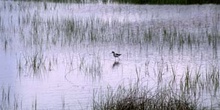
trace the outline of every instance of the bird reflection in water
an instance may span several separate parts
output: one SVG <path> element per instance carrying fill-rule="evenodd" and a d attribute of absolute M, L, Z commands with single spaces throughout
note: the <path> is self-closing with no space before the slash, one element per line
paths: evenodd
<path fill-rule="evenodd" d="M 121 64 L 120 63 L 119 61 L 115 61 L 112 66 L 113 69 Z"/>

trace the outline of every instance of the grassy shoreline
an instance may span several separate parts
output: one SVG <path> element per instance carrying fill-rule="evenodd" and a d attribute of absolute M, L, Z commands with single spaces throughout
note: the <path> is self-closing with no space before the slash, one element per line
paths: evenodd
<path fill-rule="evenodd" d="M 194 1 L 190 0 L 31 0 L 29 1 L 34 1 L 45 2 L 45 1 L 50 2 L 67 3 L 111 3 L 128 4 L 159 4 L 157 5 L 171 4 L 176 5 L 174 4 L 183 5 L 200 4 L 220 4 L 220 1 L 218 0 L 192 0 Z M 28 1 L 29 0 L 22 0 L 24 1 Z M 19 0 L 14 0 L 17 1 Z"/>

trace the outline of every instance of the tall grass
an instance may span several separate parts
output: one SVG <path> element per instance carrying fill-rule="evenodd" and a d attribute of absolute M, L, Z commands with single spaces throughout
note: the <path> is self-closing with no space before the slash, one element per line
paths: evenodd
<path fill-rule="evenodd" d="M 6 88 L 2 86 L 1 88 L 0 99 L 1 97 L 0 102 L 0 109 L 3 110 L 15 110 L 22 109 L 22 101 L 17 97 L 19 96 L 14 95 L 14 98 L 12 92 L 11 93 L 11 88 L 10 86 Z"/>
<path fill-rule="evenodd" d="M 42 77 L 43 74 L 41 74 L 51 70 L 52 66 L 51 62 L 56 63 L 51 60 L 47 59 L 46 56 L 45 56 L 41 53 L 34 53 L 31 55 L 20 55 L 22 56 L 18 57 L 17 62 L 17 68 L 19 73 L 19 77 L 20 76 L 24 75 L 22 76 L 37 77 Z"/>
<path fill-rule="evenodd" d="M 87 76 L 88 78 L 88 76 L 92 78 L 92 80 L 96 81 L 98 79 L 100 80 L 102 76 L 103 72 L 103 68 L 102 65 L 101 60 L 97 55 L 93 55 L 92 59 L 88 59 L 87 57 L 87 60 L 84 56 L 80 57 L 80 60 L 78 66 L 79 64 L 78 68 L 81 73 L 85 74 L 85 76 Z"/>
<path fill-rule="evenodd" d="M 150 45 L 155 46 L 161 50 L 169 48 L 170 52 L 177 48 L 179 51 L 190 48 L 195 47 L 199 48 L 201 44 L 212 46 L 213 50 L 217 50 L 218 46 L 216 45 L 219 43 L 218 30 L 217 30 L 216 34 L 212 34 L 209 29 L 205 27 L 206 33 L 203 32 L 199 33 L 192 33 L 187 30 L 183 30 L 179 29 L 180 27 L 174 24 L 170 24 L 170 26 L 162 26 L 154 22 L 152 26 L 145 22 L 138 23 L 126 21 L 122 22 L 118 20 L 104 20 L 100 18 L 94 18 L 90 17 L 88 18 L 82 19 L 75 17 L 69 17 L 62 19 L 58 17 L 54 17 L 45 19 L 41 14 L 41 10 L 45 10 L 45 3 L 39 3 L 38 6 L 39 10 L 34 11 L 34 13 L 26 12 L 22 15 L 18 17 L 19 26 L 14 28 L 18 31 L 19 35 L 19 39 L 25 47 L 30 48 L 34 47 L 36 49 L 42 50 L 50 48 L 54 46 L 60 47 L 65 46 L 71 46 L 76 45 L 80 43 L 106 43 L 111 44 L 111 43 L 124 45 L 123 44 L 139 45 L 143 47 Z M 30 7 L 21 5 L 15 6 L 11 4 L 4 4 L 8 7 L 12 7 L 13 11 L 17 8 L 23 10 L 28 10 L 32 5 Z M 9 47 L 10 43 L 8 39 L 4 39 L 6 41 L 2 40 L 3 47 L 6 49 Z M 49 9 L 53 9 L 53 5 L 47 5 L 46 8 Z M 118 13 L 124 13 L 123 9 L 118 9 Z M 197 34 L 204 36 L 204 38 L 199 37 Z M 193 27 L 200 29 L 199 25 Z M 162 24 L 166 24 L 163 21 Z M 216 14 L 216 19 L 218 16 Z M 219 21 L 212 21 L 215 22 Z"/>
<path fill-rule="evenodd" d="M 110 88 L 108 88 L 104 95 L 102 91 L 101 93 L 96 96 L 96 94 L 94 94 L 93 106 L 93 110 L 199 110 L 203 108 L 203 107 L 199 105 L 200 104 L 194 102 L 192 96 L 188 96 L 171 89 L 162 89 L 154 91 L 150 89 L 142 87 L 138 87 L 136 83 L 128 88 L 122 85 L 117 88 L 119 89 L 115 90 Z"/>

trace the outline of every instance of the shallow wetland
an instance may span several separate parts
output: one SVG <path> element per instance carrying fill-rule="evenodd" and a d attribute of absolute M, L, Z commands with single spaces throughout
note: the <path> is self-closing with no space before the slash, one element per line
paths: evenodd
<path fill-rule="evenodd" d="M 219 86 L 220 82 L 219 75 L 220 66 L 219 62 L 220 52 L 220 6 L 212 4 L 202 5 L 145 5 L 89 3 L 85 4 L 79 3 L 28 2 L 26 1 L 0 1 L 0 104 L 0 110 L 6 110 L 13 109 L 17 110 L 42 109 L 63 109 L 67 110 L 96 109 L 109 109 L 107 104 L 116 102 L 127 95 L 137 97 L 150 96 L 151 104 L 155 104 L 158 98 L 165 97 L 163 101 L 170 103 L 177 98 L 182 105 L 182 100 L 192 104 L 194 109 L 220 109 L 220 90 Z M 112 51 L 122 54 L 119 59 L 115 59 L 112 54 Z"/>

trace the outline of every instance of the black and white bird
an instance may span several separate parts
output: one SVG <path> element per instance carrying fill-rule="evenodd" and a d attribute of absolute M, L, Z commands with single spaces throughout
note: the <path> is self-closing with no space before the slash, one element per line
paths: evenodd
<path fill-rule="evenodd" d="M 114 57 L 117 58 L 122 54 L 116 53 L 113 51 L 112 52 Z"/>

